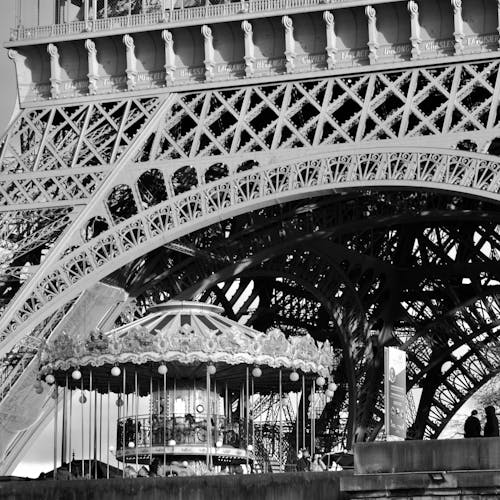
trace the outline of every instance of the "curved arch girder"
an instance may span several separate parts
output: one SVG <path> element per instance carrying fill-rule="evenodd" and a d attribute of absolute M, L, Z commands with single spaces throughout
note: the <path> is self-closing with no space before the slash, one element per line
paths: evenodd
<path fill-rule="evenodd" d="M 262 167 L 232 175 L 228 178 L 200 186 L 196 189 L 171 198 L 147 210 L 137 207 L 138 213 L 87 243 L 72 241 L 81 245 L 78 249 L 56 248 L 59 260 L 53 261 L 51 268 L 41 271 L 29 285 L 31 292 L 23 303 L 4 315 L 1 323 L 2 331 L 1 342 L 9 341 L 14 332 L 33 324 L 36 320 L 51 313 L 63 296 L 73 298 L 86 287 L 144 253 L 195 230 L 220 220 L 262 207 L 304 197 L 316 196 L 335 190 L 363 189 L 389 187 L 444 190 L 464 195 L 475 196 L 499 202 L 500 170 L 498 163 L 483 155 L 424 149 L 420 151 L 380 151 L 373 153 L 353 152 L 349 155 L 334 153 L 305 160 Z M 96 199 L 94 206 L 100 203 Z M 87 211 L 82 217 L 88 217 Z"/>

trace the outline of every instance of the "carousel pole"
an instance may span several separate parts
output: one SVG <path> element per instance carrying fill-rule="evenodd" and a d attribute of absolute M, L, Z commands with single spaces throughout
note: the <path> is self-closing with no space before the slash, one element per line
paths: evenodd
<path fill-rule="evenodd" d="M 102 392 L 99 396 L 100 403 L 99 406 L 100 410 L 99 421 L 99 461 L 102 462 L 102 432 L 103 424 L 102 420 L 103 414 L 102 410 L 103 404 L 103 395 Z"/>
<path fill-rule="evenodd" d="M 57 480 L 57 443 L 58 421 L 58 392 L 57 387 L 54 383 L 54 396 L 55 394 L 54 403 L 54 435 L 53 458 L 53 478 Z"/>
<path fill-rule="evenodd" d="M 153 409 L 153 385 L 152 376 L 150 376 L 150 388 L 149 395 L 150 393 L 149 418 L 149 433 L 150 455 L 150 468 L 151 466 L 152 458 L 153 436 L 153 425 L 152 421 Z"/>
<path fill-rule="evenodd" d="M 314 407 L 314 398 L 315 386 L 315 382 L 314 379 L 311 386 L 310 403 L 310 440 L 311 458 L 313 458 L 314 451 L 315 445 L 315 430 Z"/>
<path fill-rule="evenodd" d="M 306 434 L 305 424 L 306 420 L 305 419 L 306 406 L 305 387 L 305 381 L 304 374 L 302 374 L 302 392 L 301 396 L 302 400 L 302 448 L 305 448 L 305 444 Z"/>
<path fill-rule="evenodd" d="M 81 456 L 81 463 L 82 469 L 81 473 L 83 479 L 85 476 L 85 471 L 84 448 L 85 441 L 84 436 L 84 407 L 85 397 L 83 391 L 83 378 L 82 376 L 81 383 L 81 393 L 80 397 L 81 409 L 81 443 L 82 447 Z"/>
<path fill-rule="evenodd" d="M 94 393 L 94 449 L 93 453 L 94 471 L 94 476 L 96 480 L 97 478 L 97 411 L 98 397 L 97 390 L 95 390 Z"/>
<path fill-rule="evenodd" d="M 67 430 L 67 390 L 68 380 L 66 375 L 66 383 L 63 389 L 63 405 L 62 424 L 62 428 L 61 433 L 62 437 L 61 444 L 61 467 L 65 463 L 67 454 L 66 451 L 66 446 L 67 442 L 66 438 Z"/>
<path fill-rule="evenodd" d="M 163 376 L 163 391 L 164 395 L 163 414 L 163 468 L 164 474 L 166 471 L 166 413 L 167 407 L 166 409 L 167 402 L 166 398 L 167 396 L 166 377 L 166 373 L 164 373 Z"/>
<path fill-rule="evenodd" d="M 279 372 L 279 410 L 280 414 L 279 423 L 279 466 L 281 472 L 283 465 L 282 448 L 283 423 L 283 407 L 282 384 L 282 370 L 280 367 Z"/>
<path fill-rule="evenodd" d="M 125 411 L 125 406 L 123 405 L 124 410 L 122 414 L 122 462 L 123 464 L 122 477 L 125 477 L 125 454 L 126 438 L 125 434 L 126 434 L 125 430 L 126 426 Z M 122 397 L 125 398 L 126 390 L 126 369 L 124 366 L 123 371 L 123 378 L 122 382 L 123 386 L 122 391 Z M 128 395 L 127 400 L 128 402 Z"/>
<path fill-rule="evenodd" d="M 88 439 L 89 447 L 89 456 L 88 454 L 89 462 L 89 478 L 92 478 L 92 399 L 93 381 L 92 370 L 90 370 L 89 379 L 89 421 L 88 419 L 89 425 L 89 435 Z"/>
<path fill-rule="evenodd" d="M 231 413 L 229 409 L 230 407 L 228 397 L 228 386 L 226 381 L 225 386 L 225 409 L 224 414 L 225 412 L 225 420 L 226 418 L 227 422 L 230 422 L 230 413 Z"/>
<path fill-rule="evenodd" d="M 299 430 L 300 422 L 299 415 L 300 409 L 298 393 L 295 393 L 296 401 L 296 426 L 295 430 L 296 438 L 296 457 L 298 460 L 299 442 Z"/>
<path fill-rule="evenodd" d="M 207 364 L 206 371 L 206 398 L 207 402 L 206 417 L 206 449 L 207 447 L 206 456 L 206 464 L 208 470 L 210 467 L 210 434 L 211 430 L 210 421 L 210 377 L 209 369 Z"/>
<path fill-rule="evenodd" d="M 249 451 L 248 446 L 249 448 L 249 369 L 247 365 L 246 367 L 245 390 L 245 428 L 246 450 L 246 466 L 248 472 L 249 462 Z"/>
<path fill-rule="evenodd" d="M 70 389 L 69 398 L 69 419 L 68 446 L 68 451 L 69 459 L 68 457 L 69 465 L 69 471 L 71 475 L 72 469 L 72 458 L 71 454 L 72 438 L 72 419 L 73 397 L 73 389 Z"/>
<path fill-rule="evenodd" d="M 138 383 L 137 370 L 135 370 L 135 391 L 134 395 L 135 403 L 135 457 L 136 467 L 138 471 L 138 444 L 139 440 L 138 429 L 138 418 L 139 420 L 138 411 L 139 407 L 138 394 Z"/>
<path fill-rule="evenodd" d="M 255 387 L 254 382 L 254 378 L 252 375 L 251 388 L 251 403 L 252 407 L 251 408 L 252 412 L 251 413 L 251 430 L 252 440 L 253 452 L 254 460 L 253 465 L 254 463 L 254 470 L 255 468 L 255 454 L 256 450 L 255 443 L 255 427 L 254 423 L 255 419 L 254 410 L 254 393 Z"/>
<path fill-rule="evenodd" d="M 106 458 L 107 464 L 106 470 L 107 478 L 108 480 L 109 478 L 110 466 L 109 462 L 110 442 L 110 384 L 108 380 L 107 402 L 107 454 Z"/>

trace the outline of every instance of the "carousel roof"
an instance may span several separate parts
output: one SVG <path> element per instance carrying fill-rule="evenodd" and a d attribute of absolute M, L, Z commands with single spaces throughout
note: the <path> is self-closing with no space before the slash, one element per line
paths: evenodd
<path fill-rule="evenodd" d="M 73 369 L 77 367 L 101 367 L 120 364 L 146 365 L 153 363 L 165 363 L 183 376 L 182 367 L 193 367 L 209 364 L 220 366 L 257 365 L 263 369 L 272 368 L 281 368 L 313 375 L 329 376 L 333 361 L 333 352 L 329 342 L 318 343 L 309 335 L 287 337 L 277 328 L 263 333 L 222 316 L 222 308 L 208 304 L 184 301 L 171 301 L 163 305 L 154 307 L 148 315 L 129 324 L 105 333 L 91 331 L 87 338 L 71 338 L 63 332 L 41 351 L 40 362 L 42 374 Z"/>

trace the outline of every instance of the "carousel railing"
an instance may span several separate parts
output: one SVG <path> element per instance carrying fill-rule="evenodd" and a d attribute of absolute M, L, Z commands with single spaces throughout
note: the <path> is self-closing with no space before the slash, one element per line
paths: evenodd
<path fill-rule="evenodd" d="M 168 446 L 174 441 L 176 445 L 197 445 L 228 446 L 238 448 L 243 448 L 252 443 L 252 436 L 250 431 L 248 441 L 246 437 L 246 420 L 210 415 L 210 425 L 207 426 L 207 416 L 188 417 L 184 415 L 166 416 L 159 414 L 148 415 L 132 416 L 120 418 L 117 424 L 117 449 L 130 448 L 144 448 Z"/>

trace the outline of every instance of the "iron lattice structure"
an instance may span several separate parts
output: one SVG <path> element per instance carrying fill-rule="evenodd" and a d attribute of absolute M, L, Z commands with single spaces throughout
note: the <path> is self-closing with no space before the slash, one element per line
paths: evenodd
<path fill-rule="evenodd" d="M 329 339 L 343 354 L 334 378 L 340 386 L 317 422 L 317 435 L 346 436 L 347 441 L 375 439 L 382 427 L 383 346 L 398 345 L 408 353 L 408 388 L 423 388 L 410 431 L 415 438 L 436 438 L 460 406 L 498 371 L 500 213 L 499 106 L 500 86 L 499 59 L 482 54 L 445 63 L 424 60 L 368 72 L 351 68 L 318 77 L 296 75 L 231 85 L 215 83 L 192 90 L 163 90 L 35 103 L 24 106 L 4 135 L 0 159 L 1 275 L 0 349 L 4 358 L 0 380 L 0 414 L 4 419 L 6 468 L 13 466 L 34 431 L 30 419 L 15 418 L 29 399 L 36 348 L 54 332 L 110 327 L 143 315 L 151 305 L 170 299 L 197 299 L 221 305 L 228 316 L 262 330 L 275 326 L 290 334 L 307 332 L 320 340 Z M 44 415 L 45 399 L 36 402 Z"/>

